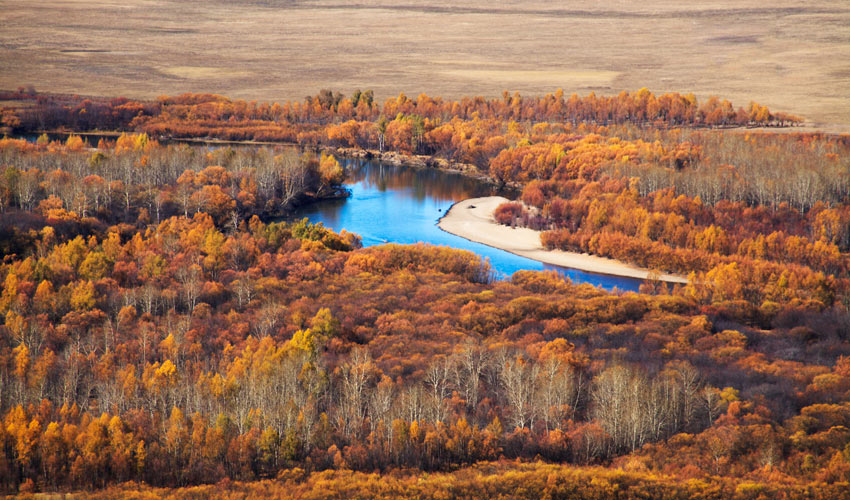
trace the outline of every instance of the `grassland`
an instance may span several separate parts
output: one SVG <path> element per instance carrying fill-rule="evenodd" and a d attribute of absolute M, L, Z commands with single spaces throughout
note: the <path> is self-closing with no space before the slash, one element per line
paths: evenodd
<path fill-rule="evenodd" d="M 25 2 L 0 0 L 0 89 L 30 84 L 43 91 L 146 98 L 189 91 L 219 93 L 239 98 L 269 100 L 299 99 L 326 87 L 349 92 L 356 88 L 372 88 L 380 99 L 402 92 L 458 97 L 464 95 L 495 96 L 506 90 L 537 94 L 561 87 L 567 92 L 612 94 L 645 86 L 656 92 L 674 91 L 693 92 L 700 98 L 718 94 L 742 106 L 754 99 L 774 109 L 802 115 L 818 126 L 850 132 L 850 6 L 844 0 L 821 0 L 804 3 L 781 0 L 768 7 L 758 0 L 701 1 L 674 7 L 663 1 L 625 2 L 581 0 L 567 3 L 506 1 L 495 4 L 478 0 L 467 2 L 386 0 L 290 2 L 286 1 L 66 0 L 36 0 Z"/>

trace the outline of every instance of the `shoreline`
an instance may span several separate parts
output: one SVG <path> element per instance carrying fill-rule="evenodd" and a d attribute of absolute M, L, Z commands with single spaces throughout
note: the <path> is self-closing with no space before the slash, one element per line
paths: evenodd
<path fill-rule="evenodd" d="M 472 198 L 455 203 L 438 222 L 440 229 L 454 235 L 540 262 L 594 273 L 641 279 L 646 279 L 652 271 L 615 260 L 583 253 L 569 252 L 558 250 L 546 250 L 540 243 L 540 232 L 527 228 L 513 228 L 496 223 L 492 216 L 495 209 L 502 203 L 511 201 L 499 195 L 479 198 Z M 661 273 L 658 279 L 668 283 L 687 283 L 687 277 L 671 274 Z"/>
<path fill-rule="evenodd" d="M 403 167 L 421 169 L 429 168 L 454 173 L 478 180 L 496 187 L 502 187 L 518 190 L 522 187 L 520 183 L 510 182 L 501 185 L 488 175 L 488 173 L 471 164 L 447 159 L 431 155 L 421 155 L 409 154 L 391 150 L 382 152 L 372 149 L 364 149 L 356 147 L 340 147 L 328 145 L 306 146 L 296 142 L 280 141 L 232 140 L 218 139 L 214 137 L 151 137 L 162 143 L 174 142 L 193 145 L 228 146 L 260 146 L 297 148 L 303 151 L 314 151 L 332 154 L 340 158 L 373 160 Z M 147 133 L 142 131 L 95 131 L 77 132 L 62 130 L 39 130 L 20 134 L 68 136 L 75 135 L 82 137 L 105 137 L 116 139 L 123 134 Z"/>
<path fill-rule="evenodd" d="M 377 150 L 346 147 L 322 146 L 321 150 L 346 158 L 373 160 L 388 164 L 410 168 L 421 169 L 434 169 L 457 174 L 476 179 L 480 181 L 495 186 L 499 185 L 486 172 L 471 164 L 454 161 L 429 155 L 419 155 L 403 153 L 396 151 L 387 151 L 381 152 Z M 507 187 L 518 188 L 518 185 L 507 184 Z"/>

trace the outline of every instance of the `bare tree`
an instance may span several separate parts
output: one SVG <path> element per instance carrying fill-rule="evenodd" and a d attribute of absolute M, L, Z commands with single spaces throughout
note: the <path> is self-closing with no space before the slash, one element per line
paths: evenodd
<path fill-rule="evenodd" d="M 509 407 L 511 423 L 522 430 L 533 422 L 535 411 L 534 396 L 537 389 L 536 385 L 538 381 L 539 365 L 518 356 L 506 362 L 502 368 L 501 375 L 502 384 Z"/>
<path fill-rule="evenodd" d="M 573 369 L 555 357 L 550 357 L 545 360 L 540 367 L 538 377 L 537 386 L 534 398 L 534 405 L 542 416 L 547 431 L 553 428 L 561 428 L 563 420 L 573 416 L 575 409 L 576 378 Z"/>
<path fill-rule="evenodd" d="M 383 376 L 381 380 L 371 392 L 368 403 L 371 431 L 374 432 L 379 422 L 386 422 L 391 421 L 391 412 L 396 395 L 395 386 L 389 377 Z"/>
<path fill-rule="evenodd" d="M 279 174 L 282 186 L 282 193 L 281 206 L 286 207 L 306 188 L 309 178 L 309 170 L 307 164 L 293 152 L 280 156 Z"/>
<path fill-rule="evenodd" d="M 279 167 L 277 158 L 271 158 L 267 153 L 262 155 L 258 160 L 255 173 L 255 181 L 256 179 L 259 194 L 264 201 L 270 200 L 275 197 L 277 186 L 280 180 Z"/>
<path fill-rule="evenodd" d="M 233 281 L 233 291 L 236 296 L 240 308 L 250 303 L 254 295 L 254 283 L 246 273 Z"/>
<path fill-rule="evenodd" d="M 176 278 L 182 285 L 183 292 L 187 309 L 191 312 L 194 311 L 201 289 L 201 270 L 199 265 L 192 265 L 187 268 L 181 267 L 176 274 Z"/>
<path fill-rule="evenodd" d="M 35 169 L 31 169 L 26 171 L 21 172 L 16 183 L 16 194 L 20 207 L 25 210 L 32 210 L 34 201 L 39 188 L 39 171 Z"/>
<path fill-rule="evenodd" d="M 459 352 L 454 355 L 454 382 L 461 392 L 466 402 L 467 410 L 468 414 L 474 417 L 479 400 L 480 385 L 482 375 L 490 363 L 490 355 L 486 348 L 469 340 L 462 348 Z"/>
<path fill-rule="evenodd" d="M 349 437 L 356 437 L 365 416 L 367 397 L 367 387 L 373 374 L 374 368 L 370 354 L 365 348 L 358 347 L 352 350 L 349 360 L 339 367 L 339 389 L 340 395 L 339 408 L 343 434 Z"/>
<path fill-rule="evenodd" d="M 593 418 L 599 422 L 612 438 L 614 447 L 618 450 L 625 449 L 634 449 L 643 443 L 645 431 L 641 417 L 641 412 L 647 405 L 641 406 L 641 400 L 647 396 L 648 385 L 645 378 L 630 368 L 620 365 L 615 365 L 606 369 L 593 380 L 593 387 L 591 393 Z"/>
<path fill-rule="evenodd" d="M 713 387 L 705 387 L 700 393 L 701 399 L 705 406 L 706 410 L 707 424 L 709 427 L 713 425 L 715 420 L 720 413 L 722 400 L 720 396 L 720 391 Z"/>
<path fill-rule="evenodd" d="M 593 380 L 591 395 L 592 405 L 591 416 L 599 422 L 612 438 L 615 451 L 633 450 L 652 440 L 662 439 L 689 427 L 695 423 L 700 385 L 698 371 L 687 362 L 672 364 L 656 378 L 650 380 L 642 372 L 623 365 L 614 365 L 606 369 Z"/>
<path fill-rule="evenodd" d="M 430 388 L 432 395 L 435 400 L 442 401 L 448 394 L 448 385 L 450 377 L 452 374 L 452 368 L 451 361 L 444 356 L 440 355 L 435 358 L 429 366 L 425 375 L 425 383 Z"/>
<path fill-rule="evenodd" d="M 399 405 L 402 417 L 407 421 L 411 422 L 415 421 L 420 422 L 426 419 L 426 418 L 433 422 L 442 422 L 442 413 L 438 411 L 436 415 L 427 415 L 429 408 L 428 400 L 429 394 L 418 384 L 414 384 L 407 387 L 401 392 Z"/>

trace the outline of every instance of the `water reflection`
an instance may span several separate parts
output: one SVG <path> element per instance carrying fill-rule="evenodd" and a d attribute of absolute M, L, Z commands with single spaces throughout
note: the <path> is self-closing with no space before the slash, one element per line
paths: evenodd
<path fill-rule="evenodd" d="M 369 161 L 355 159 L 344 162 L 348 171 L 349 184 L 355 184 L 360 183 L 366 188 L 382 193 L 392 189 L 404 194 L 409 194 L 420 201 L 429 197 L 442 200 L 459 201 L 470 197 L 483 196 L 498 194 L 513 197 L 516 193 L 497 190 L 496 187 L 472 178 L 454 173 L 441 171 L 436 169 L 418 169 L 401 167 Z"/>

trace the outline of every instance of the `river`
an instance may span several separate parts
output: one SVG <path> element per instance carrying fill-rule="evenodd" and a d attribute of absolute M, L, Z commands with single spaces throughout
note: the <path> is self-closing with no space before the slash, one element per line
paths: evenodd
<path fill-rule="evenodd" d="M 304 207 L 295 212 L 291 219 L 307 218 L 314 223 L 320 222 L 336 231 L 345 230 L 361 235 L 364 247 L 391 242 L 405 244 L 421 242 L 469 250 L 487 259 L 498 278 L 508 278 L 517 270 L 554 270 L 578 283 L 589 283 L 607 290 L 637 291 L 643 280 L 589 272 L 542 263 L 447 233 L 438 227 L 437 222 L 454 203 L 465 199 L 498 194 L 513 199 L 516 193 L 496 192 L 492 185 L 460 174 L 433 169 L 417 169 L 358 159 L 340 159 L 348 174 L 347 186 L 351 192 L 350 198 L 321 201 Z M 111 136 L 92 135 L 84 138 L 91 144 L 102 138 L 114 140 Z M 39 134 L 26 134 L 22 137 L 34 143 Z M 55 134 L 50 134 L 51 140 L 65 137 Z M 215 148 L 223 146 L 209 143 L 207 147 Z M 247 145 L 230 145 L 234 147 L 243 147 Z"/>
<path fill-rule="evenodd" d="M 440 229 L 436 223 L 455 202 L 469 198 L 499 194 L 510 197 L 510 193 L 496 192 L 492 186 L 475 179 L 458 174 L 434 169 L 416 169 L 354 159 L 342 161 L 349 177 L 346 183 L 351 192 L 350 198 L 318 202 L 301 208 L 293 215 L 293 219 L 308 217 L 312 223 L 320 222 L 336 231 L 343 229 L 361 235 L 365 247 L 390 242 L 406 244 L 421 242 L 469 250 L 487 259 L 499 278 L 506 278 L 519 270 L 555 270 L 576 282 L 597 285 L 607 290 L 637 290 L 642 280 L 594 273 L 546 264 L 455 236 Z"/>

